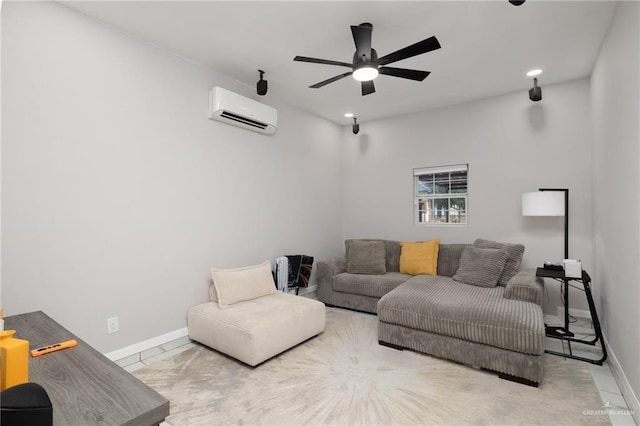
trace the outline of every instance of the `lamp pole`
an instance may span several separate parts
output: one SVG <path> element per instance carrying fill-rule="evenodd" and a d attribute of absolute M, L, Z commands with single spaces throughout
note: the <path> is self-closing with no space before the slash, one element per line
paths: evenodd
<path fill-rule="evenodd" d="M 540 188 L 539 191 L 553 191 L 564 192 L 564 259 L 568 259 L 569 253 L 568 246 L 569 212 L 569 188 Z M 569 331 L 569 280 L 565 278 L 563 279 L 564 289 L 564 330 L 562 330 L 566 336 L 574 337 L 574 333 Z"/>
<path fill-rule="evenodd" d="M 539 191 L 551 191 L 564 192 L 564 259 L 568 259 L 569 257 L 568 231 L 569 227 L 569 188 L 540 188 Z"/>

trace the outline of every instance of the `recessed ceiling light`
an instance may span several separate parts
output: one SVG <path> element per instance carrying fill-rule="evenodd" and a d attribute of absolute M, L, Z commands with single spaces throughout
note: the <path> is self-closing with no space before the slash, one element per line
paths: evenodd
<path fill-rule="evenodd" d="M 349 118 L 351 118 L 355 115 L 352 113 L 346 113 L 345 112 L 344 117 Z"/>
<path fill-rule="evenodd" d="M 536 76 L 542 73 L 542 70 L 540 69 L 533 69 L 526 73 L 527 76 L 530 77 Z"/>

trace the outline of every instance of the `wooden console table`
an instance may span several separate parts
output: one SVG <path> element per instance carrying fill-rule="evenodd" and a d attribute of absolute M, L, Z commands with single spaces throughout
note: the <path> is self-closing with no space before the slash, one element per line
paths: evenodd
<path fill-rule="evenodd" d="M 156 425 L 162 422 L 169 413 L 169 401 L 100 353 L 39 310 L 38 312 L 5 317 L 5 329 L 16 329 L 16 337 L 29 340 L 30 350 L 44 346 L 72 339 L 77 340 L 78 346 L 29 359 L 29 381 L 37 383 L 47 391 L 53 406 L 53 425 Z"/>

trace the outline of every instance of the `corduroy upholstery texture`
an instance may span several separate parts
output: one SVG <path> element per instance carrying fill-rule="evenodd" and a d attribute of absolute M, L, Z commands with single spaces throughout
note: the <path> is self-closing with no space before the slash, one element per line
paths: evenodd
<path fill-rule="evenodd" d="M 438 258 L 437 275 L 451 277 L 455 274 L 458 268 L 462 252 L 466 246 L 471 246 L 468 244 L 440 244 Z"/>
<path fill-rule="evenodd" d="M 429 332 L 383 322 L 379 322 L 379 331 L 378 335 L 379 341 L 394 346 L 408 349 L 461 363 L 476 368 L 481 368 L 525 379 L 537 383 L 541 383 L 544 373 L 542 356 L 516 352 Z"/>
<path fill-rule="evenodd" d="M 332 286 L 335 291 L 374 297 L 380 298 L 413 276 L 404 274 L 397 272 L 390 272 L 380 276 L 374 276 L 362 274 L 355 275 L 346 272 L 333 276 Z"/>
<path fill-rule="evenodd" d="M 543 282 L 531 271 L 520 271 L 503 286 L 491 287 L 479 287 L 457 282 L 451 278 L 459 269 L 461 256 L 466 247 L 475 247 L 470 244 L 439 244 L 437 276 L 412 276 L 399 273 L 400 243 L 383 239 L 386 252 L 386 275 L 359 275 L 346 273 L 345 257 L 338 257 L 318 262 L 318 298 L 326 304 L 379 314 L 379 339 L 381 343 L 409 349 L 539 383 L 543 376 L 544 328 L 542 308 Z"/>
<path fill-rule="evenodd" d="M 378 298 L 386 291 L 390 291 L 397 286 L 393 283 L 387 282 L 386 274 L 378 275 L 364 275 L 358 278 L 356 274 L 351 274 L 338 280 L 333 280 L 337 275 L 346 272 L 346 256 L 339 256 L 327 260 L 319 261 L 316 265 L 317 270 L 318 288 L 317 293 L 318 299 L 327 304 L 372 313 L 376 313 Z M 461 255 L 464 248 L 472 246 L 472 244 L 439 244 L 437 275 L 452 277 L 458 269 Z M 385 263 L 387 274 L 391 272 L 399 272 L 399 262 L 401 250 L 400 242 L 391 240 L 362 239 L 357 241 L 383 241 L 385 248 Z M 351 240 L 345 240 L 345 247 L 347 253 L 349 249 Z M 349 285 L 347 277 L 353 280 L 353 290 Z M 370 285 L 376 289 L 366 289 L 362 287 Z M 339 281 L 337 285 L 340 291 L 333 287 Z M 412 276 L 406 275 L 407 279 Z"/>
<path fill-rule="evenodd" d="M 457 282 L 448 277 L 415 276 L 379 300 L 377 312 L 380 321 L 413 329 L 420 330 L 527 354 L 538 355 L 544 353 L 544 326 L 542 310 L 538 304 L 503 298 L 505 287 L 486 288 L 473 286 Z"/>
<path fill-rule="evenodd" d="M 261 297 L 223 309 L 215 302 L 204 303 L 190 308 L 187 314 L 188 331 L 190 338 L 252 366 L 256 365 L 324 331 L 326 319 L 325 306 L 318 301 L 298 296 L 278 292 L 274 294 Z"/>
<path fill-rule="evenodd" d="M 401 249 L 399 241 L 388 240 L 372 239 L 349 239 L 345 241 L 345 258 L 349 258 L 350 254 L 350 250 L 353 241 L 382 241 L 384 245 L 385 249 L 385 266 L 387 272 L 399 272 L 399 264 Z"/>
<path fill-rule="evenodd" d="M 524 245 L 520 244 L 504 243 L 482 239 L 475 239 L 473 246 L 480 248 L 485 248 L 500 249 L 506 251 L 508 255 L 508 258 L 498 282 L 499 285 L 506 286 L 509 280 L 514 276 L 515 276 L 521 264 L 525 249 Z"/>
<path fill-rule="evenodd" d="M 543 279 L 536 277 L 534 270 L 526 270 L 520 272 L 512 278 L 509 281 L 505 289 L 504 297 L 507 299 L 513 299 L 533 303 L 542 306 L 544 289 Z"/>
<path fill-rule="evenodd" d="M 385 246 L 382 241 L 378 241 L 348 240 L 347 245 L 346 269 L 349 274 L 363 274 L 380 275 L 386 273 L 386 255 Z"/>
<path fill-rule="evenodd" d="M 458 269 L 453 277 L 453 280 L 476 286 L 487 287 L 495 287 L 497 284 L 508 257 L 507 251 L 496 249 L 483 249 L 471 246 L 464 249 L 461 256 Z"/>
<path fill-rule="evenodd" d="M 335 291 L 331 285 L 337 275 L 346 272 L 345 257 L 335 257 L 324 261 L 320 261 L 316 264 L 318 272 L 318 286 L 317 295 L 318 299 L 328 305 L 337 306 L 360 311 L 376 313 L 378 297 L 349 293 Z M 383 276 L 365 276 L 374 279 L 378 279 Z M 352 274 L 353 278 L 358 275 Z"/>

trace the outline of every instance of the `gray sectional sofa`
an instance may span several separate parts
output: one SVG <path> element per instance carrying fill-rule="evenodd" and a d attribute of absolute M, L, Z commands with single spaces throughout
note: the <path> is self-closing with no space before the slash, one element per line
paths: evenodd
<path fill-rule="evenodd" d="M 544 325 L 542 306 L 543 281 L 531 271 L 518 271 L 524 249 L 522 245 L 500 243 L 478 239 L 472 244 L 440 244 L 437 259 L 437 276 L 400 274 L 401 243 L 397 241 L 381 240 L 347 240 L 345 256 L 318 262 L 318 299 L 326 304 L 377 314 L 379 319 L 379 343 L 401 349 L 409 349 L 462 363 L 477 368 L 482 368 L 498 372 L 501 377 L 536 386 L 543 379 Z M 371 257 L 369 264 L 363 267 L 362 260 Z M 380 258 L 381 249 L 385 259 Z"/>

